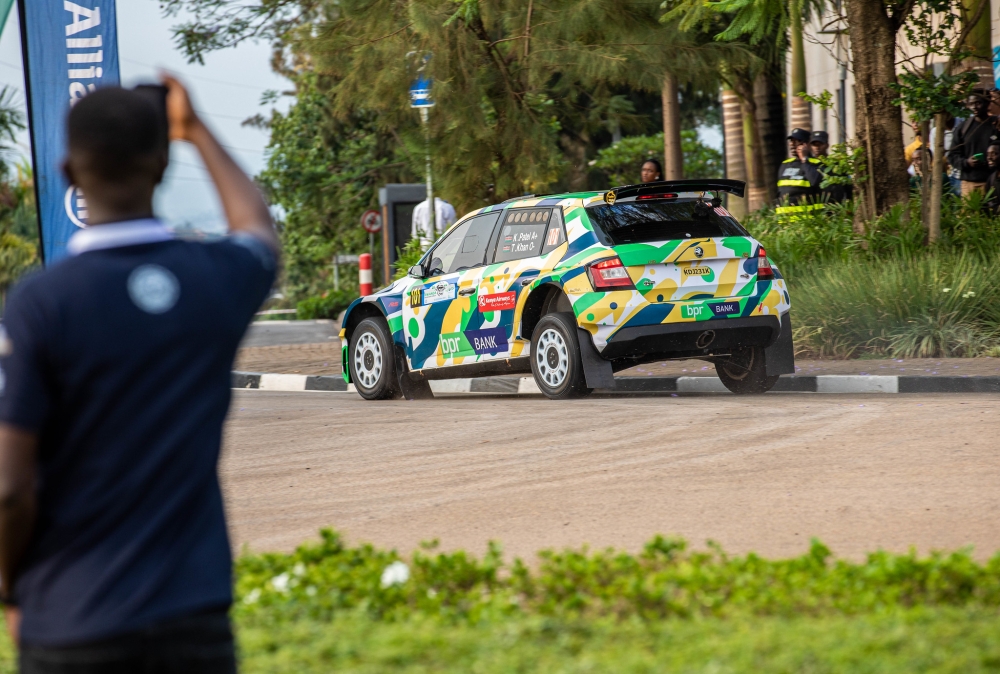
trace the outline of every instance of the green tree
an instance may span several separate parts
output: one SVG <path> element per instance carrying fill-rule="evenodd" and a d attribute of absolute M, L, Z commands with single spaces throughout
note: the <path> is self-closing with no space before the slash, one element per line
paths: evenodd
<path fill-rule="evenodd" d="M 637 184 L 639 171 L 642 161 L 650 158 L 661 160 L 663 148 L 663 134 L 649 135 L 625 137 L 621 141 L 598 151 L 598 157 L 593 163 L 594 167 L 603 171 L 608 175 L 611 185 Z M 723 168 L 722 152 L 700 142 L 696 130 L 682 130 L 681 137 L 684 161 L 684 176 L 688 178 L 722 178 Z"/>

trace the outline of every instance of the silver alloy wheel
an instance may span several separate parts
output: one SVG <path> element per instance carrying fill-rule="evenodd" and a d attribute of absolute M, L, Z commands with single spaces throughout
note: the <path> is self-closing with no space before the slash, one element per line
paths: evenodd
<path fill-rule="evenodd" d="M 354 360 L 356 377 L 361 385 L 368 389 L 373 388 L 377 383 L 382 372 L 383 358 L 381 346 L 378 340 L 371 332 L 365 332 L 358 340 L 355 346 Z"/>
<path fill-rule="evenodd" d="M 566 342 L 561 334 L 556 330 L 550 328 L 545 330 L 539 337 L 537 346 L 533 345 L 533 349 L 538 373 L 547 386 L 555 389 L 562 385 L 567 376 L 569 367 L 569 352 Z"/>

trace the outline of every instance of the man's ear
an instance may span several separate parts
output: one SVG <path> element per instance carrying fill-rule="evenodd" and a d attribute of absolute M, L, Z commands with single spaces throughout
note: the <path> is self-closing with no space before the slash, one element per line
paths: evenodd
<path fill-rule="evenodd" d="M 79 186 L 75 179 L 74 172 L 72 168 L 70 159 L 68 157 L 63 160 L 61 165 L 61 169 L 63 174 L 66 178 L 70 185 Z"/>

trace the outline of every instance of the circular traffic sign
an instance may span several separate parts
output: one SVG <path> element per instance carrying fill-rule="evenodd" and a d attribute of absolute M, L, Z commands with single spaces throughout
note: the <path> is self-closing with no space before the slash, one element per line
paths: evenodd
<path fill-rule="evenodd" d="M 361 225 L 368 233 L 376 233 L 380 231 L 382 226 L 382 219 L 380 213 L 375 210 L 368 210 L 361 216 Z"/>

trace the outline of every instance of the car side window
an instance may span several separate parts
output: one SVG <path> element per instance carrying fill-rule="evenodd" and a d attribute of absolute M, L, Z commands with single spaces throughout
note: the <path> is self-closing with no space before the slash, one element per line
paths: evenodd
<path fill-rule="evenodd" d="M 566 241 L 566 237 L 562 215 L 562 209 L 558 208 L 553 210 L 548 229 L 546 235 L 545 242 L 542 249 L 541 254 L 544 255 L 550 252 Z"/>
<path fill-rule="evenodd" d="M 435 247 L 431 255 L 430 275 L 448 274 L 484 265 L 490 238 L 499 215 L 495 212 L 471 217 L 446 235 Z"/>
<path fill-rule="evenodd" d="M 547 228 L 552 215 L 552 208 L 513 209 L 506 212 L 500 234 L 493 262 L 502 262 L 533 257 L 541 254 Z"/>

